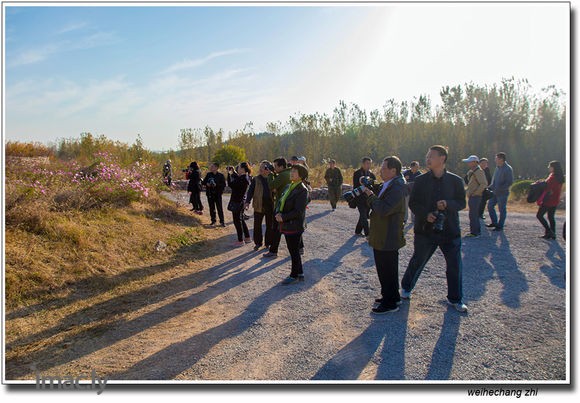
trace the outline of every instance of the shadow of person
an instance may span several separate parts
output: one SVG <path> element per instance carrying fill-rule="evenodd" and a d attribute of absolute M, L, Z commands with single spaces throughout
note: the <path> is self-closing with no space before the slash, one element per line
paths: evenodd
<path fill-rule="evenodd" d="M 109 379 L 171 379 L 190 368 L 206 355 L 216 345 L 226 338 L 233 338 L 247 330 L 266 313 L 273 304 L 281 301 L 293 292 L 304 292 L 313 286 L 337 267 L 343 257 L 352 251 L 356 237 L 352 236 L 342 246 L 338 246 L 336 251 L 326 259 L 313 259 L 304 263 L 304 269 L 305 281 L 295 286 L 284 287 L 277 284 L 254 299 L 244 311 L 234 318 L 222 324 L 193 336 L 181 342 L 175 343 L 155 353 L 124 371 L 112 374 Z M 278 265 L 279 261 L 273 264 Z"/>
<path fill-rule="evenodd" d="M 503 231 L 492 232 L 496 234 L 494 242 L 491 246 L 490 255 L 490 262 L 497 274 L 499 279 L 503 285 L 503 289 L 501 295 L 503 303 L 507 306 L 513 309 L 519 308 L 521 304 L 520 298 L 522 294 L 528 291 L 528 283 L 525 275 L 519 268 L 516 260 L 511 252 L 509 241 Z"/>
<path fill-rule="evenodd" d="M 540 269 L 543 274 L 549 279 L 552 284 L 561 289 L 565 289 L 566 285 L 566 257 L 565 252 L 557 241 L 551 241 L 550 247 L 546 253 L 546 257 L 550 260 L 551 264 L 544 264 Z"/>
<path fill-rule="evenodd" d="M 261 260 L 249 267 L 240 267 L 242 260 L 237 257 L 231 261 L 227 261 L 201 272 L 196 272 L 143 289 L 137 290 L 127 295 L 122 295 L 84 309 L 67 318 L 67 323 L 76 324 L 86 317 L 90 318 L 102 311 L 108 311 L 112 314 L 120 312 L 125 313 L 165 299 L 206 283 L 208 287 L 185 298 L 180 298 L 133 319 L 128 319 L 124 316 L 104 323 L 86 327 L 75 336 L 75 348 L 62 350 L 58 341 L 26 355 L 25 359 L 28 363 L 37 362 L 42 363 L 43 370 L 80 358 L 100 349 L 105 348 L 183 313 L 193 309 L 229 290 L 261 275 L 277 267 L 289 258 L 267 265 Z M 7 363 L 7 378 L 17 379 L 31 372 L 25 362 L 18 366 Z M 59 333 L 60 326 L 35 334 L 34 339 Z M 126 303 L 129 298 L 134 298 L 138 301 L 129 307 Z M 241 254 L 241 258 L 249 258 L 253 253 Z M 153 295 L 144 299 L 143 295 Z"/>
<path fill-rule="evenodd" d="M 428 372 L 426 376 L 426 380 L 446 380 L 450 378 L 453 367 L 453 362 L 455 354 L 457 339 L 462 315 L 453 308 L 449 306 L 444 315 L 444 320 L 441 328 L 441 332 L 432 354 L 431 361 Z"/>
<path fill-rule="evenodd" d="M 462 243 L 462 251 L 464 295 L 464 302 L 479 300 L 485 293 L 487 282 L 493 279 L 494 275 L 494 269 L 488 260 L 490 259 L 492 251 L 495 247 L 493 239 L 481 237 L 481 238 L 470 240 Z"/>
<path fill-rule="evenodd" d="M 306 220 L 307 224 L 309 224 L 314 221 L 318 219 L 322 218 L 326 216 L 332 212 L 332 210 L 325 210 L 325 211 L 311 215 L 306 214 Z"/>
<path fill-rule="evenodd" d="M 405 345 L 409 304 L 403 304 L 399 311 L 379 316 L 373 315 L 371 324 L 359 335 L 337 352 L 311 379 L 316 380 L 357 380 L 371 361 L 379 362 L 375 379 L 379 380 L 392 379 L 404 379 L 405 357 Z M 378 350 L 382 342 L 384 346 L 379 354 Z"/>

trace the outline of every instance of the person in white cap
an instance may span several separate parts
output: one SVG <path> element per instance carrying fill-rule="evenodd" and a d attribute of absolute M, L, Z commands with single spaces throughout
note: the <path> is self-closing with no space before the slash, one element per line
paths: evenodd
<path fill-rule="evenodd" d="M 467 189 L 466 193 L 468 197 L 469 216 L 470 222 L 470 233 L 465 237 L 479 237 L 481 232 L 480 215 L 480 206 L 483 193 L 488 185 L 488 183 L 484 172 L 479 165 L 479 159 L 476 155 L 472 155 L 462 161 L 468 165 L 469 169 L 466 176 L 467 180 Z"/>

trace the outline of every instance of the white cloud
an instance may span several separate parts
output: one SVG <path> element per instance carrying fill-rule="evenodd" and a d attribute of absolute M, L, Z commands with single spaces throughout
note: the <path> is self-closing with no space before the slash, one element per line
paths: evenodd
<path fill-rule="evenodd" d="M 119 42 L 120 39 L 112 32 L 97 32 L 92 34 L 83 36 L 78 38 L 58 41 L 54 43 L 50 43 L 34 48 L 25 48 L 18 51 L 13 55 L 6 55 L 7 66 L 11 68 L 26 65 L 38 63 L 43 61 L 56 54 L 71 51 L 89 49 L 113 44 Z"/>
<path fill-rule="evenodd" d="M 232 50 L 221 51 L 212 53 L 202 58 L 186 60 L 176 63 L 172 65 L 163 71 L 162 70 L 162 74 L 174 73 L 178 71 L 190 69 L 201 66 L 214 59 L 226 56 L 243 53 L 248 51 L 248 49 L 230 49 Z"/>
<path fill-rule="evenodd" d="M 61 35 L 67 33 L 85 28 L 88 24 L 85 22 L 74 22 L 62 27 L 59 31 L 58 29 L 57 34 Z"/>

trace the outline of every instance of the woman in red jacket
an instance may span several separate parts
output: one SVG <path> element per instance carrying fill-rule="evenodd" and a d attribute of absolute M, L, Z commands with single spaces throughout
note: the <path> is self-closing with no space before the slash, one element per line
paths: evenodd
<path fill-rule="evenodd" d="M 556 161 L 551 161 L 548 166 L 550 174 L 546 180 L 547 185 L 546 189 L 538 200 L 537 204 L 540 206 L 536 216 L 545 229 L 544 239 L 556 239 L 555 211 L 560 201 L 561 190 L 564 182 L 564 176 L 560 162 Z M 547 212 L 548 215 L 549 225 L 544 216 Z"/>

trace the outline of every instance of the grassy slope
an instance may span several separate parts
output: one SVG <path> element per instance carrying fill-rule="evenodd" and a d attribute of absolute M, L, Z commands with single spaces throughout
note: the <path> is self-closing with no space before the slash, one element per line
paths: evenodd
<path fill-rule="evenodd" d="M 170 255 L 182 246 L 196 244 L 203 240 L 198 219 L 180 212 L 175 204 L 153 195 L 146 201 L 133 203 L 126 207 L 81 211 L 56 212 L 43 209 L 43 206 L 27 205 L 18 212 L 22 218 L 19 223 L 6 226 L 6 251 L 5 255 L 6 302 L 8 310 L 24 305 L 32 304 L 82 291 L 72 289 L 67 285 L 85 280 L 82 285 L 94 291 L 100 287 L 113 277 L 124 282 L 125 276 L 117 276 L 135 265 L 147 264 L 169 259 Z M 157 239 L 165 242 L 169 247 L 161 253 L 154 250 Z"/>

